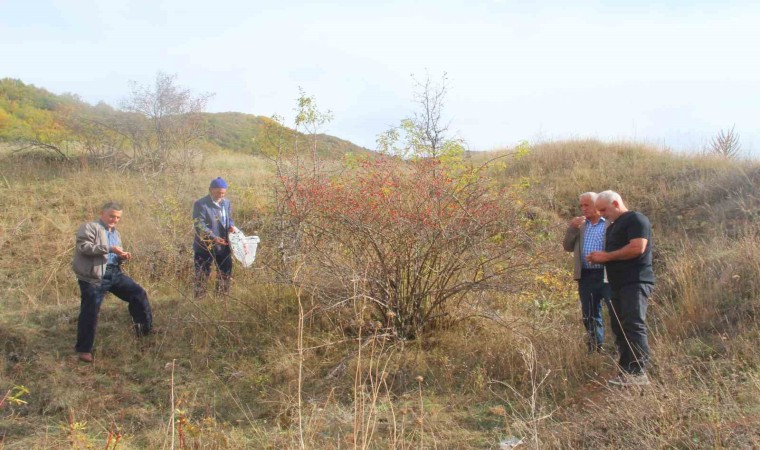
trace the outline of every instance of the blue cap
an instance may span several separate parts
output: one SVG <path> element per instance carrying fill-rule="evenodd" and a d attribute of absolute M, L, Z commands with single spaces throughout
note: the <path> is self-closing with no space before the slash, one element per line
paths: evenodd
<path fill-rule="evenodd" d="M 211 182 L 209 189 L 218 188 L 222 188 L 227 189 L 228 185 L 226 181 L 222 178 L 218 177 L 214 179 Z"/>

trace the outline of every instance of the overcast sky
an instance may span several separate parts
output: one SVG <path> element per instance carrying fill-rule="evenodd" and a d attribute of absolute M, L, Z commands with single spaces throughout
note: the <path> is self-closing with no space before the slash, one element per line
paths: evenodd
<path fill-rule="evenodd" d="M 595 1 L 362 1 L 281 1 L 110 0 L 106 1 L 0 0 L 0 77 L 17 78 L 56 93 L 71 92 L 94 104 L 102 100 L 115 106 L 126 96 L 129 80 L 150 84 L 158 71 L 177 75 L 179 84 L 196 92 L 213 92 L 209 111 L 235 111 L 268 116 L 277 113 L 291 122 L 299 85 L 335 117 L 324 131 L 374 149 L 376 136 L 413 112 L 411 75 L 439 77 L 447 72 L 449 89 L 445 114 L 453 130 L 477 151 L 513 145 L 524 139 L 531 141 L 589 137 L 607 140 L 636 140 L 681 150 L 700 150 L 718 130 L 737 127 L 745 152 L 760 154 L 760 1 L 643 0 Z"/>

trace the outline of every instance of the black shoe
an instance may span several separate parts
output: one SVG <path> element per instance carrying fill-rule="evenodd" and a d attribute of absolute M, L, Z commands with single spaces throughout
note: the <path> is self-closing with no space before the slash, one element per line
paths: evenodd
<path fill-rule="evenodd" d="M 133 325 L 135 333 L 137 337 L 143 337 L 149 335 L 151 332 L 151 325 L 149 324 L 135 324 Z"/>

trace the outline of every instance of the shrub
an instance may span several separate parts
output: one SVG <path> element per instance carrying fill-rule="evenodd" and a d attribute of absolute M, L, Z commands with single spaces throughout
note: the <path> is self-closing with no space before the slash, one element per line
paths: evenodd
<path fill-rule="evenodd" d="M 357 295 L 372 301 L 375 321 L 382 321 L 402 338 L 414 338 L 425 330 L 455 318 L 456 307 L 472 292 L 497 287 L 502 288 L 514 280 L 518 270 L 530 267 L 530 241 L 524 231 L 519 204 L 508 191 L 495 189 L 477 169 L 457 163 L 445 163 L 435 158 L 406 161 L 388 156 L 361 161 L 354 170 L 346 170 L 330 178 L 319 175 L 297 179 L 283 176 L 281 180 L 291 194 L 287 199 L 288 215 L 302 227 L 301 253 L 303 268 L 297 281 L 311 288 L 325 299 L 345 298 Z"/>

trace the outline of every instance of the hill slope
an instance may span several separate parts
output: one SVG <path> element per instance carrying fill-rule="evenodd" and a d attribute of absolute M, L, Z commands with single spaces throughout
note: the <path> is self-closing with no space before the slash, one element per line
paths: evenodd
<path fill-rule="evenodd" d="M 545 263 L 534 268 L 524 289 L 477 293 L 466 318 L 417 341 L 394 340 L 365 322 L 359 298 L 336 299 L 336 308 L 322 310 L 301 286 L 284 283 L 272 275 L 282 255 L 268 233 L 272 229 L 271 174 L 263 159 L 240 153 L 212 153 L 198 173 L 153 175 L 91 170 L 22 154 L 0 154 L 0 343 L 0 387 L 26 386 L 25 405 L 7 401 L 0 411 L 0 434 L 7 449 L 102 446 L 120 436 L 120 448 L 212 448 L 412 448 L 496 448 L 500 440 L 516 436 L 531 448 L 756 448 L 760 441 L 758 401 L 760 274 L 760 231 L 758 227 L 758 164 L 674 155 L 634 146 L 584 141 L 543 145 L 490 170 L 494 182 L 510 188 L 526 206 L 525 225 L 539 245 Z M 657 290 L 649 309 L 654 352 L 653 385 L 645 390 L 610 390 L 604 382 L 614 370 L 614 352 L 586 356 L 569 256 L 558 245 L 580 191 L 618 189 L 632 208 L 645 211 L 655 223 Z M 126 204 L 120 228 L 127 247 L 136 255 L 126 268 L 150 293 L 158 332 L 146 341 L 132 337 L 124 304 L 110 296 L 103 304 L 98 331 L 96 361 L 92 366 L 78 364 L 72 350 L 79 304 L 78 289 L 69 270 L 75 228 L 96 215 L 97 205 L 112 197 Z M 193 199 L 205 193 L 208 180 L 222 173 L 228 179 L 238 227 L 263 238 L 254 270 L 236 269 L 232 296 L 194 300 L 191 293 L 190 210 Z"/>
<path fill-rule="evenodd" d="M 270 118 L 234 112 L 226 112 L 224 113 L 205 113 L 204 118 L 209 127 L 209 131 L 206 140 L 222 148 L 243 152 L 254 155 L 259 155 L 266 151 L 267 143 L 267 132 L 275 134 L 280 126 Z M 318 152 L 322 157 L 339 158 L 347 153 L 362 154 L 367 154 L 369 150 L 342 139 L 329 135 L 317 134 Z M 293 145 L 292 140 L 296 137 L 306 148 L 311 140 L 310 136 L 288 130 L 288 145 Z M 275 128 L 269 131 L 268 128 Z"/>

